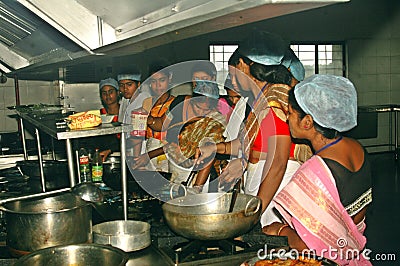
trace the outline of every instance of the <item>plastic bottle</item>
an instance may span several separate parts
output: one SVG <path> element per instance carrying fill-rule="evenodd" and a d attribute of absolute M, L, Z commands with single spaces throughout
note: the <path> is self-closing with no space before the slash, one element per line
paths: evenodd
<path fill-rule="evenodd" d="M 133 129 L 130 134 L 131 136 L 136 137 L 145 137 L 146 133 L 147 125 L 147 120 L 148 114 L 145 110 L 141 108 L 142 109 L 136 109 L 131 111 L 131 124 L 133 125 Z"/>
<path fill-rule="evenodd" d="M 102 158 L 101 156 L 98 148 L 96 148 L 95 151 L 92 162 L 92 181 L 96 183 L 101 183 L 103 182 L 102 178 L 103 174 L 103 165 Z"/>
<path fill-rule="evenodd" d="M 80 148 L 79 153 L 79 162 L 80 178 L 81 182 L 90 182 L 92 181 L 91 177 L 90 164 L 89 159 L 89 155 L 86 149 L 84 148 Z"/>

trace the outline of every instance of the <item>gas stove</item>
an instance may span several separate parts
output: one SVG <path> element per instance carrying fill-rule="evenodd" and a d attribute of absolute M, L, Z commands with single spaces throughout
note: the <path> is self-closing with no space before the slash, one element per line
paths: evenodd
<path fill-rule="evenodd" d="M 272 236 L 268 236 L 262 233 L 259 223 L 249 233 L 234 239 L 227 239 L 212 241 L 190 240 L 177 235 L 168 228 L 165 224 L 161 223 L 156 224 L 152 223 L 152 233 L 153 245 L 157 248 L 158 252 L 165 260 L 166 265 L 230 265 L 239 265 L 244 261 L 250 258 L 255 257 L 260 249 L 264 250 L 265 247 L 272 248 L 288 248 L 287 237 Z"/>
<path fill-rule="evenodd" d="M 151 225 L 151 235 L 152 243 L 149 247 L 142 250 L 128 253 L 130 259 L 126 265 L 130 266 L 139 265 L 155 265 L 162 266 L 179 265 L 183 266 L 190 265 L 239 265 L 246 260 L 256 256 L 260 249 L 264 250 L 265 246 L 269 248 L 284 248 L 288 246 L 287 237 L 268 236 L 262 233 L 259 223 L 249 232 L 235 239 L 226 239 L 215 241 L 204 241 L 187 239 L 174 233 L 163 221 L 161 204 L 154 199 L 149 199 L 140 197 L 140 203 L 137 199 L 128 206 L 136 208 L 129 208 L 129 219 L 139 220 L 147 222 Z M 13 196 L 17 196 L 31 193 L 25 179 L 20 174 L 16 169 L 10 169 L 6 172 L 0 171 L 7 180 L 0 191 L 0 198 L 5 198 Z M 17 259 L 10 256 L 5 242 L 6 234 L 4 220 L 0 211 L 0 265 L 13 265 Z M 114 194 L 110 192 L 110 196 L 119 196 L 120 191 Z M 115 211 L 118 209 L 115 205 L 112 209 Z"/>

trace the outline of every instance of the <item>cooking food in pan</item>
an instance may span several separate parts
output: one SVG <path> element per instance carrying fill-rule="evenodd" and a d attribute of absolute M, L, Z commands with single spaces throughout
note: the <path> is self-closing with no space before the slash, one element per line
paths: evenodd
<path fill-rule="evenodd" d="M 209 142 L 218 143 L 224 141 L 223 133 L 224 131 L 224 126 L 219 122 L 211 117 L 204 117 L 199 119 L 193 120 L 183 125 L 178 136 L 178 143 L 173 142 L 168 145 L 166 149 L 166 153 L 169 159 L 174 163 L 179 166 L 184 168 L 188 168 L 192 166 L 192 160 L 190 160 L 195 154 L 196 148 L 200 146 L 203 142 Z"/>
<path fill-rule="evenodd" d="M 266 266 L 270 265 L 291 266 L 337 266 L 336 263 L 328 259 L 315 256 L 299 256 L 295 258 L 289 254 L 287 255 L 281 256 L 270 254 L 264 259 L 260 259 L 259 257 L 255 257 L 241 264 L 241 266 Z"/>

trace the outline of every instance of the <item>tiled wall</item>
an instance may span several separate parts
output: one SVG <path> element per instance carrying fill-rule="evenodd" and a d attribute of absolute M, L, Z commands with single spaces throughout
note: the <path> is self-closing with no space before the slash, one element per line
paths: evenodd
<path fill-rule="evenodd" d="M 59 91 L 58 86 L 52 82 L 44 81 L 27 81 L 21 80 L 17 82 L 19 86 L 20 100 L 22 105 L 43 103 L 50 104 L 58 104 L 59 99 L 57 98 Z M 0 84 L 0 132 L 14 132 L 18 130 L 18 125 L 17 121 L 15 117 L 15 112 L 7 108 L 7 107 L 16 105 L 16 101 L 14 85 L 14 80 L 9 78 L 5 84 Z"/>
<path fill-rule="evenodd" d="M 400 25 L 400 12 L 398 12 L 388 20 L 384 27 L 372 37 L 368 39 L 355 39 L 347 40 L 348 68 L 348 75 L 355 85 L 358 92 L 358 106 L 375 105 L 400 104 L 400 33 L 398 29 Z M 394 119 L 395 115 L 387 113 L 378 113 L 378 137 L 375 139 L 366 139 L 360 141 L 365 145 L 394 144 Z M 373 148 L 368 148 L 369 151 L 379 151 L 387 149 L 387 147 L 377 147 Z"/>

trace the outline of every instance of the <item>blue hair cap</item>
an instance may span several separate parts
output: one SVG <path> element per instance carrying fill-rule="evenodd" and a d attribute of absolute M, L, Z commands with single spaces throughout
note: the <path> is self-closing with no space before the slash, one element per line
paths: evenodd
<path fill-rule="evenodd" d="M 291 48 L 289 48 L 286 52 L 282 62 L 282 65 L 289 69 L 289 70 L 293 76 L 297 81 L 301 81 L 304 80 L 305 74 L 305 70 L 303 65 L 299 59 Z"/>
<path fill-rule="evenodd" d="M 196 86 L 193 91 L 195 93 L 203 95 L 211 98 L 218 99 L 219 97 L 219 89 L 217 84 L 213 82 L 209 81 L 201 80 L 197 80 L 196 82 Z"/>
<path fill-rule="evenodd" d="M 281 64 L 286 51 L 290 45 L 278 35 L 270 32 L 261 31 L 259 32 L 255 32 L 248 36 L 243 44 L 240 44 L 238 50 L 239 53 L 245 56 L 254 62 L 264 65 L 277 65 Z"/>
<path fill-rule="evenodd" d="M 117 77 L 118 81 L 125 80 L 129 80 L 140 81 L 141 79 L 141 74 L 119 74 Z"/>
<path fill-rule="evenodd" d="M 106 78 L 108 79 L 104 79 L 100 81 L 99 86 L 100 91 L 104 86 L 108 85 L 114 87 L 117 91 L 119 87 L 118 84 L 118 83 L 115 79 L 111 78 Z"/>
<path fill-rule="evenodd" d="M 336 130 L 340 132 L 348 131 L 357 125 L 357 95 L 356 90 L 352 82 L 348 79 L 340 76 L 316 74 L 309 77 L 295 86 L 294 92 L 296 100 L 305 113 L 311 115 L 316 123 L 323 127 Z"/>

